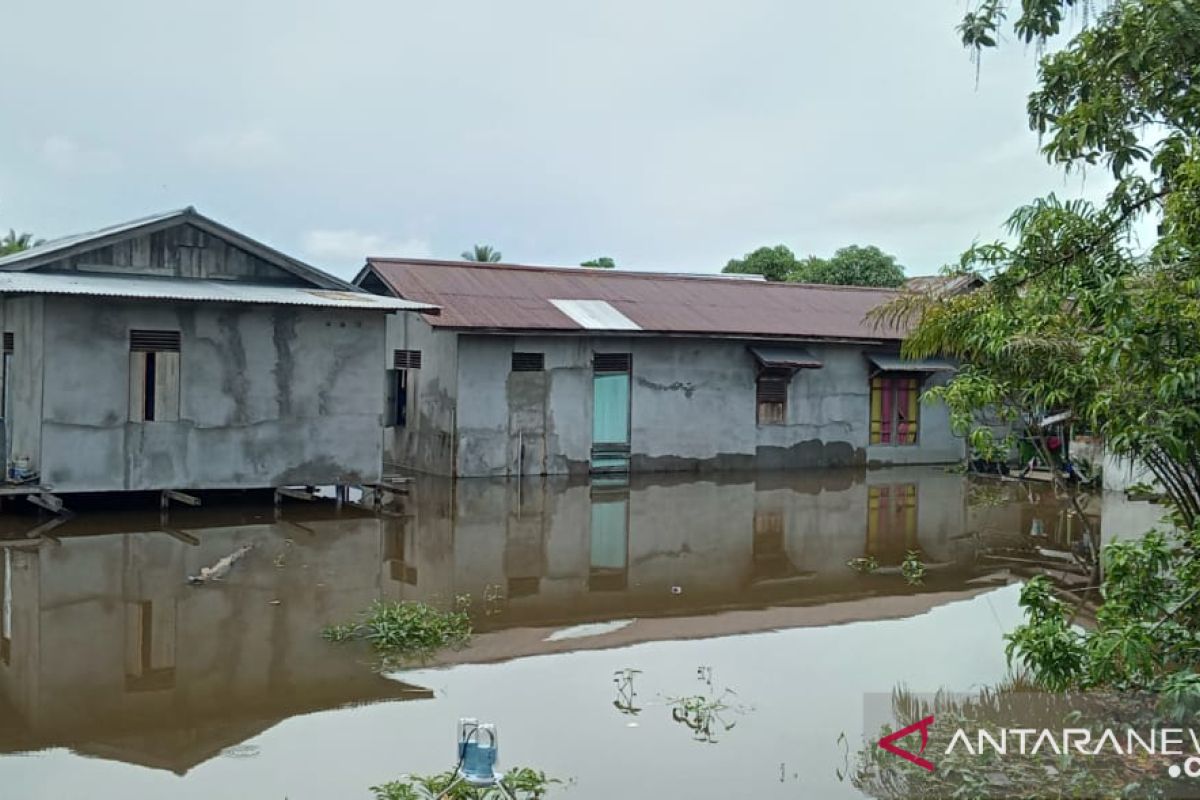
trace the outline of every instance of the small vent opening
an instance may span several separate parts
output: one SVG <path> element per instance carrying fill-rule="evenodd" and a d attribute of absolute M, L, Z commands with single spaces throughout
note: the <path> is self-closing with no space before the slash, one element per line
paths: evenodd
<path fill-rule="evenodd" d="M 152 330 L 130 330 L 130 352 L 180 352 L 181 335 L 179 331 Z"/>
<path fill-rule="evenodd" d="M 631 355 L 627 353 L 595 353 L 593 363 L 594 372 L 601 373 L 607 372 L 612 373 L 626 373 L 631 371 Z"/>
<path fill-rule="evenodd" d="M 422 362 L 422 354 L 420 350 L 394 350 L 394 369 L 420 369 Z"/>
<path fill-rule="evenodd" d="M 522 352 L 513 352 L 511 368 L 513 372 L 540 372 L 544 371 L 544 353 Z"/>

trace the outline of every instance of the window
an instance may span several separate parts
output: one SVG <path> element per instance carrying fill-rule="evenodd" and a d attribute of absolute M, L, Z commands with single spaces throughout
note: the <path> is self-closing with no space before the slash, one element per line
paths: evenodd
<path fill-rule="evenodd" d="M 791 370 L 775 369 L 764 369 L 758 374 L 756 395 L 757 405 L 757 421 L 759 425 L 785 423 L 788 391 L 792 375 Z"/>
<path fill-rule="evenodd" d="M 387 418 L 385 424 L 390 427 L 407 427 L 409 400 L 411 385 L 409 370 L 421 369 L 422 355 L 421 350 L 395 350 L 393 354 L 393 369 L 387 371 L 388 391 Z"/>
<path fill-rule="evenodd" d="M 866 555 L 875 556 L 882 565 L 893 566 L 901 563 L 909 550 L 919 550 L 917 495 L 916 484 L 869 486 Z"/>
<path fill-rule="evenodd" d="M 159 691 L 173 688 L 175 684 L 175 602 L 171 601 L 156 604 L 150 600 L 127 604 L 127 623 L 126 640 L 127 654 L 125 686 L 128 691 Z"/>
<path fill-rule="evenodd" d="M 520 352 L 512 352 L 512 364 L 511 368 L 513 372 L 540 372 L 544 371 L 544 353 Z"/>
<path fill-rule="evenodd" d="M 871 394 L 870 443 L 886 445 L 916 445 L 918 437 L 919 411 L 919 380 L 913 377 L 878 375 L 871 379 Z"/>
<path fill-rule="evenodd" d="M 383 559 L 389 570 L 390 579 L 416 587 L 418 580 L 418 572 L 412 557 L 411 535 L 402 519 L 396 521 L 388 520 L 389 529 L 385 530 L 383 536 Z"/>
<path fill-rule="evenodd" d="M 157 330 L 131 330 L 130 335 L 129 417 L 130 422 L 175 421 L 179 420 L 180 400 L 180 332 Z"/>
<path fill-rule="evenodd" d="M 14 334 L 10 332 L 3 332 L 3 349 L 2 364 L 0 364 L 0 418 L 7 419 L 9 415 L 10 401 L 10 380 L 12 356 L 14 348 Z"/>

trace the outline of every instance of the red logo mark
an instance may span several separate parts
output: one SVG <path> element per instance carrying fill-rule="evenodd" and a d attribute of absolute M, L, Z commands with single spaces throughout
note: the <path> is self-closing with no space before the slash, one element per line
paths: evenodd
<path fill-rule="evenodd" d="M 932 715 L 923 719 L 882 738 L 878 743 L 881 748 L 913 763 L 931 772 L 935 769 L 934 764 L 918 755 L 903 749 L 894 744 L 897 740 L 902 739 L 919 729 L 921 733 L 921 744 L 919 752 L 923 754 L 928 743 L 928 729 L 935 719 Z"/>

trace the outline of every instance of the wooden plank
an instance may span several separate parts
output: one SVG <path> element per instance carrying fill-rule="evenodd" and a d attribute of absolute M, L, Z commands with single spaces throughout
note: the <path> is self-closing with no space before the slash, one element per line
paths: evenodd
<path fill-rule="evenodd" d="M 174 490 L 165 490 L 164 495 L 169 499 L 176 502 L 195 507 L 201 505 L 201 501 L 198 497 Z"/>
<path fill-rule="evenodd" d="M 180 529 L 163 527 L 162 532 L 190 546 L 197 546 L 201 543 L 198 538 Z"/>
<path fill-rule="evenodd" d="M 308 501 L 312 501 L 316 499 L 316 495 L 310 493 L 304 490 L 287 487 L 280 487 L 275 489 L 276 496 Z"/>
<path fill-rule="evenodd" d="M 180 352 L 155 352 L 155 421 L 178 421 L 180 413 Z"/>
<path fill-rule="evenodd" d="M 33 504 L 57 514 L 64 511 L 63 500 L 51 494 L 29 494 L 26 499 Z"/>

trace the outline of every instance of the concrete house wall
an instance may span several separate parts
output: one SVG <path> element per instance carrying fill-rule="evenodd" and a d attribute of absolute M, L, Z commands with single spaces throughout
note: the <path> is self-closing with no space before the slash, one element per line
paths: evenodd
<path fill-rule="evenodd" d="M 743 340 L 702 337 L 474 334 L 434 329 L 416 317 L 389 322 L 389 351 L 401 347 L 423 350 L 422 369 L 410 372 L 418 388 L 409 429 L 388 433 L 387 455 L 395 464 L 423 471 L 467 477 L 530 474 L 582 474 L 588 472 L 591 456 L 593 353 L 631 353 L 631 472 L 651 472 L 797 468 L 870 464 L 889 465 L 951 463 L 964 458 L 964 442 L 951 431 L 946 407 L 922 403 L 918 443 L 912 447 L 869 444 L 870 366 L 860 345 L 844 344 L 805 344 L 805 348 L 825 364 L 821 369 L 799 370 L 790 383 L 785 424 L 759 426 L 756 419 L 756 365 Z M 512 352 L 544 353 L 545 372 L 512 372 Z M 926 387 L 947 379 L 943 372 L 926 380 Z M 453 452 L 442 449 L 449 439 Z"/>
<path fill-rule="evenodd" d="M 379 433 L 383 401 L 377 364 L 381 361 L 386 318 L 378 314 L 287 306 L 197 303 L 95 302 L 88 298 L 47 296 L 41 351 L 43 386 L 41 407 L 14 408 L 14 455 L 31 455 L 45 482 L 61 492 L 206 488 L 244 488 L 288 485 L 370 482 L 379 479 L 382 457 Z M 181 331 L 179 421 L 131 422 L 129 411 L 129 329 L 177 329 Z M 40 427 L 40 446 L 35 446 L 27 429 Z"/>
<path fill-rule="evenodd" d="M 187 209 L 37 248 L 2 260 L 3 271 L 77 277 L 71 293 L 0 294 L 0 326 L 13 336 L 6 421 L 9 459 L 28 458 L 43 487 L 62 493 L 138 490 L 254 488 L 375 482 L 381 477 L 383 453 L 381 436 L 385 399 L 382 373 L 388 317 L 387 308 L 348 307 L 304 305 L 304 301 L 352 287 L 256 243 Z M 131 410 L 131 330 L 178 331 L 178 415 L 146 422 Z M 170 293 L 193 281 L 251 286 L 270 301 L 179 300 Z M 92 280 L 135 288 L 145 296 L 95 296 L 87 293 Z"/>

